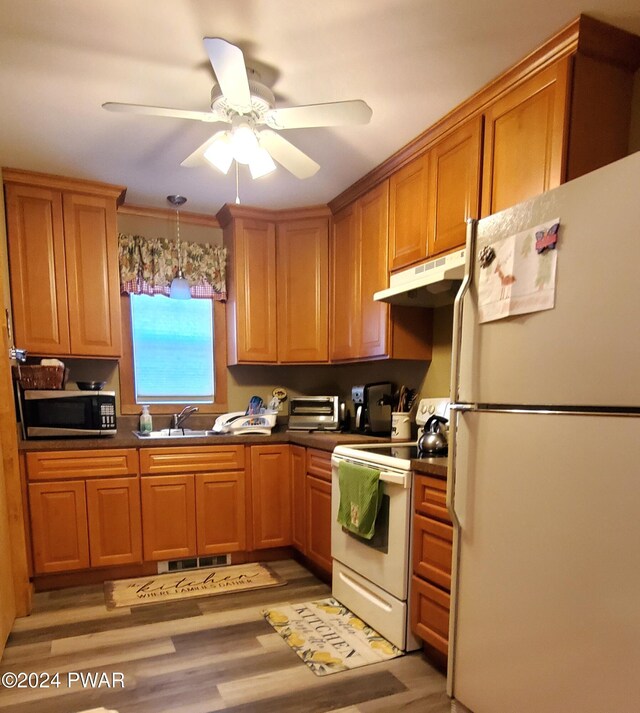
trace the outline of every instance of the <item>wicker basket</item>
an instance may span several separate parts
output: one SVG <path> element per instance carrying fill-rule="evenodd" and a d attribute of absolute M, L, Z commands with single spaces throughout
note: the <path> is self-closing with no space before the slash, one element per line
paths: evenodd
<path fill-rule="evenodd" d="M 23 390 L 50 390 L 63 389 L 67 380 L 69 370 L 62 366 L 20 365 L 12 367 L 13 373 L 13 378 L 18 381 Z"/>

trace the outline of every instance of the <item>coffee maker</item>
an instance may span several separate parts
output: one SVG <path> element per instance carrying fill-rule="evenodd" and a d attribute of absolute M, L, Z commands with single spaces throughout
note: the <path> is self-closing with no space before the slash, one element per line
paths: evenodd
<path fill-rule="evenodd" d="M 391 430 L 391 419 L 393 384 L 389 382 L 376 382 L 352 387 L 352 399 L 354 404 L 355 414 L 354 430 L 360 433 L 366 433 L 372 435 L 389 435 Z"/>

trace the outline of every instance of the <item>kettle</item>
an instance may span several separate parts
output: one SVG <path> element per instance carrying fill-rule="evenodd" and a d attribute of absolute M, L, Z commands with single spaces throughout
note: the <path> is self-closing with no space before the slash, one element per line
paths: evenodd
<path fill-rule="evenodd" d="M 445 425 L 448 423 L 447 419 L 437 415 L 432 415 L 425 424 L 423 432 L 420 436 L 418 442 L 418 449 L 422 454 L 445 455 L 448 449 L 447 439 L 441 429 L 441 425 Z"/>

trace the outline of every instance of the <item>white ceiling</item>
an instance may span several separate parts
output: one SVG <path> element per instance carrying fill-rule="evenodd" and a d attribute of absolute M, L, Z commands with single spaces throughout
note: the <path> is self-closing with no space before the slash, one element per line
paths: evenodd
<path fill-rule="evenodd" d="M 635 0 L 379 0 L 71 0 L 0 0 L 0 165 L 127 185 L 127 204 L 167 207 L 166 194 L 181 193 L 190 200 L 184 209 L 211 214 L 235 198 L 235 174 L 224 176 L 212 168 L 182 168 L 179 163 L 213 133 L 211 125 L 186 120 L 109 113 L 100 104 L 111 101 L 207 110 L 214 76 L 202 43 L 203 36 L 220 36 L 241 47 L 249 64 L 261 66 L 263 81 L 274 89 L 278 107 L 362 98 L 374 109 L 371 123 L 365 126 L 288 130 L 284 135 L 322 165 L 311 179 L 300 181 L 281 168 L 271 175 L 253 182 L 244 166 L 240 174 L 240 196 L 243 204 L 276 208 L 326 203 L 502 71 L 547 39 L 581 12 L 640 34 L 640 3 Z"/>

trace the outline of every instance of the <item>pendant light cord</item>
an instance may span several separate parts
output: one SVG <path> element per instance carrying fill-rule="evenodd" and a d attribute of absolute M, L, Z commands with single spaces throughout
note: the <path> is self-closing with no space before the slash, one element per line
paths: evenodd
<path fill-rule="evenodd" d="M 235 161 L 236 193 L 236 198 L 235 203 L 239 205 L 240 204 L 239 191 L 239 170 L 238 163 L 239 162 Z"/>

